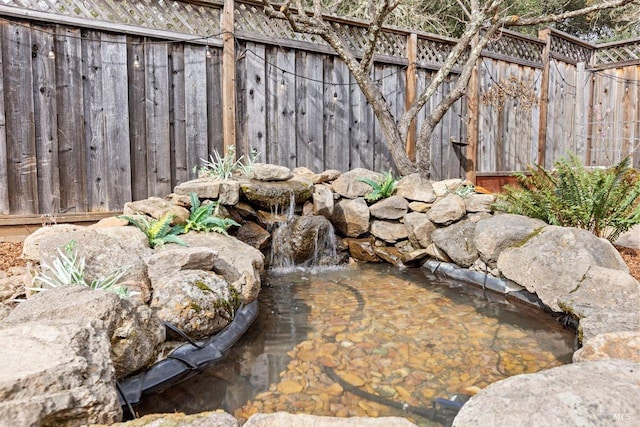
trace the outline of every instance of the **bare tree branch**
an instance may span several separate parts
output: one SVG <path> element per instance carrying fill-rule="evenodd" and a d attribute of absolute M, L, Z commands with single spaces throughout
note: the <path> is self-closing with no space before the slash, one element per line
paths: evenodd
<path fill-rule="evenodd" d="M 596 11 L 614 8 L 624 6 L 631 3 L 635 3 L 640 4 L 640 0 L 606 0 L 601 2 L 584 8 L 557 14 L 552 14 L 535 17 L 526 18 L 515 15 L 506 16 L 501 19 L 502 26 L 528 26 L 560 21 L 563 20 L 591 13 Z"/>
<path fill-rule="evenodd" d="M 472 18 L 472 15 L 468 10 L 464 4 L 461 0 L 456 0 L 456 1 L 462 10 L 469 20 L 473 19 Z"/>
<path fill-rule="evenodd" d="M 383 23 L 386 18 L 398 5 L 400 0 L 390 1 L 392 0 L 383 0 L 383 3 L 378 7 L 373 6 L 374 8 L 373 14 L 369 25 L 367 42 L 365 46 L 363 56 L 360 65 L 360 69 L 364 72 L 368 73 L 370 71 L 375 53 L 376 45 L 383 28 Z"/>

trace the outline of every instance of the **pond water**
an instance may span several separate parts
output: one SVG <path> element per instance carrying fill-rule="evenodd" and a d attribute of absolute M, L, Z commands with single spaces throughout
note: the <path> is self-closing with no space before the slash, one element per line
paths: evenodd
<path fill-rule="evenodd" d="M 250 329 L 231 350 L 223 362 L 163 392 L 145 399 L 135 408 L 139 414 L 178 411 L 192 413 L 221 408 L 244 420 L 254 413 L 282 411 L 335 416 L 405 416 L 420 425 L 435 425 L 420 409 L 432 408 L 434 399 L 473 394 L 495 381 L 521 373 L 529 373 L 571 362 L 576 334 L 564 328 L 553 318 L 537 309 L 507 301 L 501 296 L 436 278 L 424 269 L 400 269 L 384 265 L 365 264 L 335 269 L 270 272 L 264 281 L 260 297 L 260 314 Z"/>

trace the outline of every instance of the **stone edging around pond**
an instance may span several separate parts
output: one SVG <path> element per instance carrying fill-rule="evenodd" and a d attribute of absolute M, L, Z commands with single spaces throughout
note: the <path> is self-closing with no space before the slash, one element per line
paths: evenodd
<path fill-rule="evenodd" d="M 16 334 L 15 325 L 31 320 L 33 328 L 69 328 L 55 323 L 78 315 L 85 307 L 111 307 L 82 317 L 105 319 L 107 323 L 80 325 L 77 333 L 104 337 L 119 378 L 145 365 L 164 345 L 164 331 L 157 317 L 177 323 L 191 334 L 206 336 L 227 324 L 233 299 L 248 303 L 257 297 L 264 257 L 257 249 L 267 251 L 273 227 L 285 217 L 277 214 L 276 206 L 287 206 L 293 193 L 297 213 L 327 218 L 334 226 L 352 258 L 369 261 L 385 261 L 400 265 L 420 265 L 430 258 L 476 270 L 492 284 L 500 282 L 485 273 L 503 277 L 537 295 L 545 305 L 558 312 L 565 311 L 579 319 L 584 348 L 574 356 L 575 361 L 626 357 L 638 361 L 638 318 L 639 284 L 631 276 L 613 246 L 583 230 L 554 227 L 528 218 L 491 212 L 492 195 L 456 193 L 462 182 L 458 179 L 432 183 L 414 175 L 402 179 L 394 196 L 369 205 L 363 197 L 372 189 L 359 179 L 379 180 L 383 175 L 359 168 L 343 174 L 330 170 L 317 175 L 301 167 L 293 171 L 277 166 L 256 164 L 254 171 L 259 180 L 244 177 L 223 181 L 208 177 L 180 184 L 172 195 L 126 204 L 125 215 L 141 214 L 158 218 L 170 211 L 179 223 L 188 217 L 189 193 L 193 191 L 203 200 L 216 199 L 225 207 L 229 216 L 242 224 L 235 238 L 216 234 L 189 233 L 183 236 L 189 247 L 168 246 L 163 250 L 151 250 L 144 234 L 114 217 L 92 227 L 52 226 L 33 234 L 25 242 L 24 257 L 35 263 L 50 262 L 58 247 L 75 240 L 80 254 L 87 259 L 87 275 L 95 277 L 121 265 L 133 265 L 125 283 L 141 294 L 132 302 L 114 300 L 110 295 L 74 289 L 72 293 L 48 291 L 25 303 L 0 324 L 0 334 Z M 88 398 L 88 392 L 82 405 L 78 397 L 74 406 L 89 408 L 77 416 L 88 422 L 107 422 L 119 416 L 110 399 L 106 408 Z M 285 238 L 292 259 L 309 250 L 307 243 Z M 115 375 L 106 373 L 99 380 L 86 384 L 87 391 L 102 383 L 103 391 L 113 387 Z M 298 229 L 312 241 L 318 236 L 301 220 Z M 28 308 L 54 299 L 55 306 L 35 312 Z M 4 408 L 20 409 L 17 403 L 0 403 L 0 417 Z M 169 306 L 179 308 L 171 312 L 162 311 Z M 33 414 L 36 420 L 49 414 Z M 84 357 L 80 348 L 74 357 Z M 57 299 L 50 298 L 57 292 L 62 294 Z"/>

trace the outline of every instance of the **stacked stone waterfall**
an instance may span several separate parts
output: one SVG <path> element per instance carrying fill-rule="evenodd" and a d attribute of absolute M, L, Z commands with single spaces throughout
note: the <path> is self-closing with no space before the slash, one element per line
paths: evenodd
<path fill-rule="evenodd" d="M 52 347 L 34 350 L 56 358 L 31 357 L 29 375 L 24 375 L 9 359 L 27 348 L 0 352 L 0 396 L 0 419 L 14 421 L 16 425 L 74 421 L 70 424 L 108 423 L 121 418 L 114 381 L 151 364 L 166 345 L 161 319 L 174 323 L 196 338 L 209 336 L 230 323 L 234 299 L 247 303 L 257 299 L 266 253 L 274 266 L 288 264 L 331 263 L 344 256 L 355 262 L 387 262 L 397 265 L 420 266 L 430 258 L 511 280 L 513 290 L 527 289 L 554 311 L 568 313 L 580 321 L 579 334 L 586 348 L 573 356 L 588 370 L 587 360 L 629 358 L 639 367 L 640 288 L 613 246 L 583 230 L 550 226 L 531 218 L 491 212 L 495 196 L 456 191 L 464 183 L 459 179 L 431 182 L 415 174 L 400 179 L 394 196 L 369 204 L 364 197 L 373 189 L 360 179 L 381 180 L 382 174 L 360 168 L 344 173 L 332 170 L 316 173 L 304 168 L 290 169 L 276 165 L 255 164 L 251 176 L 235 176 L 231 179 L 201 178 L 179 184 L 169 196 L 132 202 L 125 206 L 125 215 L 143 215 L 157 219 L 170 212 L 176 224 L 184 223 L 189 215 L 189 194 L 195 192 L 202 202 L 216 200 L 226 215 L 242 225 L 230 235 L 191 232 L 182 236 L 188 247 L 168 244 L 163 248 L 150 248 L 145 234 L 121 219 L 110 218 L 90 227 L 59 225 L 42 228 L 25 240 L 23 257 L 36 265 L 53 260 L 57 249 L 74 239 L 80 256 L 86 257 L 88 280 L 125 265 L 130 266 L 122 283 L 140 294 L 127 302 L 112 295 L 77 287 L 55 289 L 33 296 L 0 321 L 0 339 L 5 343 L 19 335 L 25 343 L 35 341 Z M 65 357 L 78 363 L 65 372 L 66 383 L 52 373 L 60 366 L 66 366 Z M 61 335 L 68 336 L 68 355 L 56 342 Z M 39 404 L 27 407 L 19 403 L 28 398 Z M 639 408 L 628 406 L 635 418 L 640 417 Z M 98 368 L 87 374 L 86 365 L 95 363 Z M 89 352 L 77 344 L 86 339 Z M 290 206 L 287 213 L 278 212 L 280 206 Z M 322 248 L 321 241 L 332 243 Z M 597 371 L 603 372 L 602 360 Z"/>

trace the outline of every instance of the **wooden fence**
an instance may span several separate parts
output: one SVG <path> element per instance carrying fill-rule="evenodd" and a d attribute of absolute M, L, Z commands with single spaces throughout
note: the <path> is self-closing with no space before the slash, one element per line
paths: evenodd
<path fill-rule="evenodd" d="M 257 3 L 236 2 L 231 27 L 223 26 L 224 6 L 216 1 L 123 0 L 62 1 L 6 0 L 0 6 L 0 220 L 31 215 L 119 211 L 127 201 L 168 194 L 176 184 L 194 177 L 193 169 L 214 151 L 223 152 L 226 145 L 235 144 L 240 155 L 255 147 L 261 154 L 260 160 L 294 167 L 306 166 L 314 170 L 365 167 L 381 171 L 391 169 L 391 161 L 373 113 L 349 71 L 324 42 L 313 36 L 292 33 L 286 23 L 267 18 Z M 640 39 L 594 47 L 556 31 L 545 31 L 538 40 L 505 31 L 484 51 L 467 97 L 457 102 L 438 127 L 432 141 L 433 179 L 503 174 L 540 161 L 547 166 L 567 152 L 573 152 L 592 165 L 605 165 L 631 153 L 636 167 L 640 166 L 640 111 Z M 383 33 L 373 72 L 393 110 L 400 116 L 415 86 L 418 94 L 437 70 L 456 40 L 389 28 Z M 331 24 L 345 35 L 355 51 L 363 47 L 365 24 L 335 18 Z M 456 78 L 455 72 L 417 119 L 418 127 Z M 234 56 L 226 60 L 222 37 L 234 33 Z"/>

